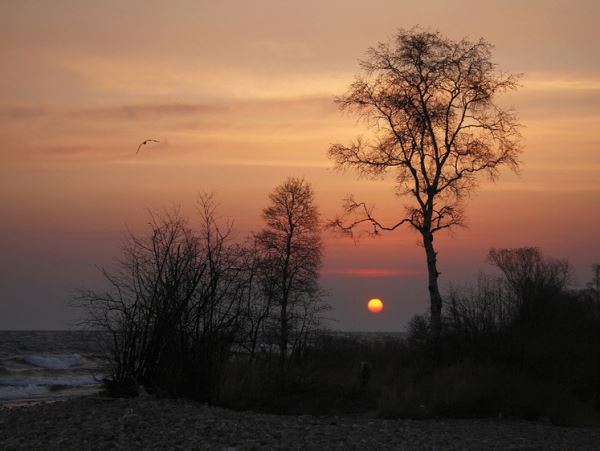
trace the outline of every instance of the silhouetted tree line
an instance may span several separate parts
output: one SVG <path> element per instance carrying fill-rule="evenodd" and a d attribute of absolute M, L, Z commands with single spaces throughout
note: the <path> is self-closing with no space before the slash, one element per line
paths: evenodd
<path fill-rule="evenodd" d="M 211 195 L 201 195 L 198 206 L 200 223 L 195 227 L 177 211 L 151 216 L 149 234 L 130 237 L 115 270 L 101 270 L 110 288 L 106 292 L 86 291 L 77 296 L 76 303 L 87 310 L 88 325 L 109 332 L 111 342 L 107 355 L 110 368 L 109 390 L 119 395 L 136 394 L 140 384 L 150 391 L 211 401 L 218 397 L 226 366 L 232 362 L 239 364 L 276 366 L 277 374 L 284 373 L 289 357 L 299 357 L 318 327 L 322 314 L 327 308 L 318 280 L 322 249 L 318 215 L 311 186 L 301 179 L 290 178 L 274 190 L 270 197 L 270 204 L 263 212 L 265 228 L 242 243 L 233 240 L 233 222 L 217 220 L 216 203 Z"/>
<path fill-rule="evenodd" d="M 538 248 L 527 247 L 514 249 L 491 249 L 487 260 L 499 270 L 500 276 L 481 274 L 471 285 L 449 288 L 442 311 L 444 352 L 444 362 L 437 362 L 440 367 L 491 368 L 528 378 L 540 386 L 553 387 L 549 396 L 554 396 L 557 389 L 564 390 L 564 394 L 575 401 L 600 408 L 600 265 L 592 265 L 593 279 L 584 289 L 570 289 L 571 271 L 568 262 L 544 256 Z M 412 320 L 407 341 L 408 348 L 418 360 L 419 348 L 424 354 L 430 339 L 428 316 L 417 316 Z"/>

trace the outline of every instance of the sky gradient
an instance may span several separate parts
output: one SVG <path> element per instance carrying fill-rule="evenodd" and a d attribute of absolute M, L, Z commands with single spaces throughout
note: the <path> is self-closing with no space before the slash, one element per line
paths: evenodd
<path fill-rule="evenodd" d="M 335 172 L 327 156 L 328 145 L 367 133 L 355 117 L 339 112 L 332 99 L 347 89 L 367 48 L 389 38 L 399 28 L 423 27 L 438 31 L 453 39 L 483 37 L 495 45 L 494 61 L 505 71 L 523 73 L 522 88 L 499 99 L 502 104 L 515 107 L 523 124 L 524 150 L 519 176 L 504 171 L 496 184 L 484 182 L 467 204 L 467 228 L 437 235 L 442 287 L 475 279 L 477 272 L 493 270 L 484 261 L 489 248 L 531 245 L 554 257 L 568 258 L 574 268 L 574 286 L 582 286 L 590 277 L 590 265 L 600 261 L 600 31 L 600 3 L 593 1 L 302 1 L 253 1 L 101 2 L 80 0 L 52 2 L 5 2 L 0 20 L 0 49 L 3 58 L 0 91 L 0 329 L 64 329 L 74 317 L 66 302 L 77 288 L 103 286 L 96 266 L 110 266 L 129 230 L 142 234 L 147 228 L 148 209 L 158 210 L 178 205 L 193 221 L 198 193 L 215 191 L 223 217 L 233 217 L 239 238 L 261 228 L 260 214 L 270 191 L 288 176 L 302 176 L 312 183 L 323 218 L 330 218 L 340 211 L 341 199 L 350 193 L 374 205 L 383 220 L 394 221 L 402 211 L 402 201 L 393 195 L 392 180 L 370 181 Z M 416 234 L 407 228 L 356 244 L 352 240 L 327 233 L 322 283 L 330 290 L 336 329 L 403 331 L 411 316 L 428 308 L 424 254 Z M 386 308 L 379 316 L 367 312 L 366 303 L 371 296 L 383 299 Z M 135 156 L 138 143 L 147 138 L 160 139 L 160 144 L 145 147 Z"/>

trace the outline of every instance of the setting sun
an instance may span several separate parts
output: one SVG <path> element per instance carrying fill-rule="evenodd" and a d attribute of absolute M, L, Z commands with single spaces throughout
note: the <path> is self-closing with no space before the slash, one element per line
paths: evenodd
<path fill-rule="evenodd" d="M 379 299 L 375 298 L 368 301 L 368 310 L 374 313 L 379 313 L 383 308 L 383 302 Z"/>

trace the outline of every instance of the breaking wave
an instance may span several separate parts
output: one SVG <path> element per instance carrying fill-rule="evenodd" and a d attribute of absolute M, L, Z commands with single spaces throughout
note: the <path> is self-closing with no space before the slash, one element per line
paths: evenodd
<path fill-rule="evenodd" d="M 68 369 L 80 365 L 81 361 L 80 355 L 76 354 L 70 355 L 43 356 L 33 355 L 28 355 L 23 357 L 22 360 L 26 363 L 40 368 L 53 369 Z"/>

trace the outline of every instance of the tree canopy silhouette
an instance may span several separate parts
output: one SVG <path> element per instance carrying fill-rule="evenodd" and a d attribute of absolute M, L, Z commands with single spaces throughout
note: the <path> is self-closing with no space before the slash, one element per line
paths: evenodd
<path fill-rule="evenodd" d="M 479 174 L 484 174 L 495 180 L 502 165 L 517 171 L 520 150 L 517 118 L 513 111 L 496 104 L 496 94 L 518 88 L 518 75 L 502 73 L 491 60 L 493 46 L 482 39 L 473 42 L 466 39 L 455 41 L 445 38 L 439 33 L 417 29 L 400 30 L 389 43 L 381 43 L 368 50 L 367 58 L 360 62 L 362 70 L 345 94 L 336 99 L 341 108 L 358 114 L 372 130 L 373 136 L 368 140 L 360 138 L 347 145 L 333 144 L 328 153 L 339 169 L 353 169 L 363 176 L 376 178 L 393 173 L 397 195 L 410 198 L 404 207 L 404 212 L 395 224 L 386 225 L 376 219 L 372 206 L 351 197 L 344 201 L 344 214 L 333 221 L 332 226 L 349 233 L 361 224 L 367 224 L 375 235 L 381 230 L 392 231 L 405 224 L 420 232 L 426 255 L 431 312 L 431 330 L 435 354 L 439 354 L 440 344 L 442 299 L 438 286 L 437 253 L 433 243 L 435 233 L 464 223 L 464 206 L 466 198 L 476 188 Z"/>
<path fill-rule="evenodd" d="M 273 287 L 272 295 L 280 312 L 279 341 L 281 365 L 285 365 L 290 343 L 293 352 L 297 345 L 290 341 L 292 333 L 301 336 L 312 328 L 311 321 L 318 320 L 318 313 L 328 307 L 322 303 L 322 294 L 318 284 L 318 274 L 321 266 L 322 242 L 320 234 L 319 215 L 311 185 L 302 179 L 291 177 L 274 189 L 269 196 L 270 205 L 263 210 L 263 216 L 266 226 L 257 236 L 258 246 L 265 254 L 265 258 L 271 268 Z"/>

